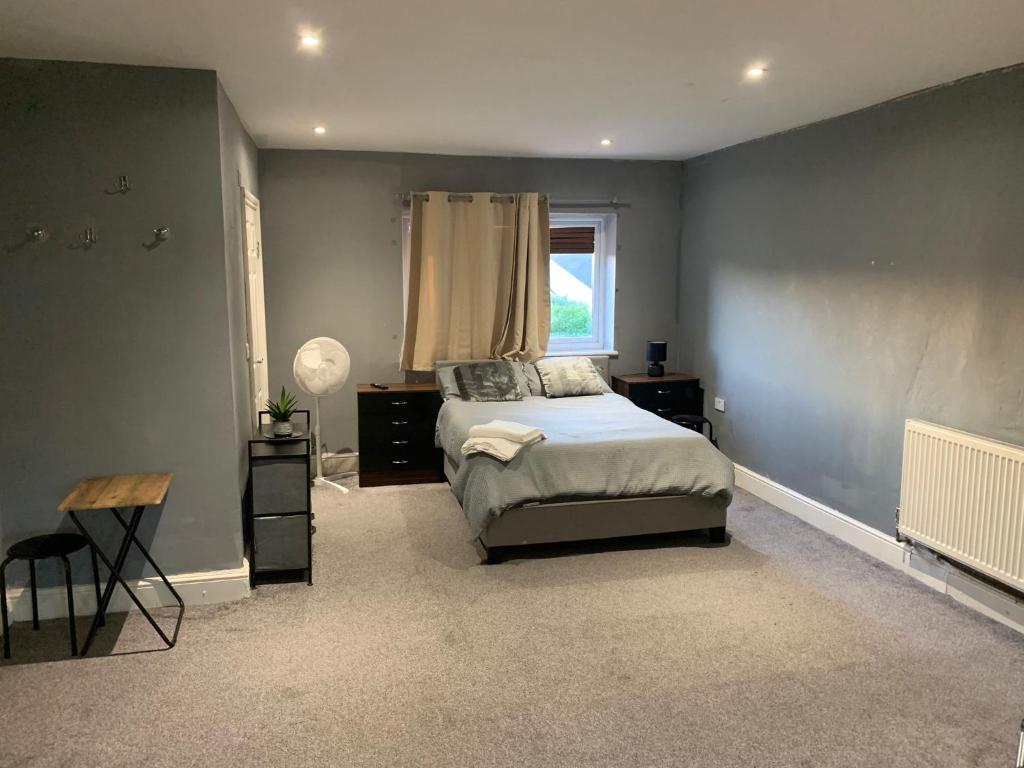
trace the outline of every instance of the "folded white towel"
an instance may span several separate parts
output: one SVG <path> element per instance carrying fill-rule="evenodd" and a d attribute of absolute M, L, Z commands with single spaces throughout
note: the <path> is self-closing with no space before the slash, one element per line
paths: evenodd
<path fill-rule="evenodd" d="M 485 453 L 505 462 L 509 461 L 517 455 L 522 449 L 543 439 L 541 434 L 526 442 L 514 441 L 499 437 L 471 437 L 465 441 L 461 449 L 464 456 L 474 453 Z"/>
<path fill-rule="evenodd" d="M 499 438 L 510 441 L 522 443 L 533 442 L 544 437 L 543 430 L 514 422 L 499 420 L 493 420 L 487 423 L 471 426 L 468 433 L 470 438 L 482 437 L 493 438 Z"/>

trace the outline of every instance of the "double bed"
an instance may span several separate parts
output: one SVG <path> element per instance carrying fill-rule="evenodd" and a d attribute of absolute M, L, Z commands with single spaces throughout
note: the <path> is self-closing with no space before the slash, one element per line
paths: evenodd
<path fill-rule="evenodd" d="M 487 402 L 447 399 L 439 410 L 435 443 L 443 449 L 445 474 L 488 561 L 498 560 L 505 547 L 707 529 L 713 542 L 724 541 L 727 509 L 733 494 L 733 464 L 703 436 L 639 408 L 623 397 L 610 393 L 556 398 L 525 396 L 522 400 Z M 507 463 L 480 452 L 464 456 L 460 450 L 472 427 L 496 419 L 542 428 L 547 438 L 523 449 Z M 607 358 L 591 358 L 596 368 L 607 378 Z M 458 361 L 446 361 L 437 365 L 456 366 Z"/>

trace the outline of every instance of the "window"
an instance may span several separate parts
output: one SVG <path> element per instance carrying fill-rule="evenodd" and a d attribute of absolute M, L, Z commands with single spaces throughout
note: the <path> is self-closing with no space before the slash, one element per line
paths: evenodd
<path fill-rule="evenodd" d="M 550 217 L 551 256 L 550 261 L 551 317 L 550 353 L 596 352 L 613 350 L 614 306 L 615 214 L 552 213 Z"/>
<path fill-rule="evenodd" d="M 550 261 L 551 304 L 551 332 L 548 350 L 551 355 L 608 352 L 614 351 L 614 316 L 616 215 L 612 213 L 558 213 L 550 213 L 551 256 Z M 403 316 L 407 314 L 411 229 L 410 215 L 407 210 L 402 218 Z"/>

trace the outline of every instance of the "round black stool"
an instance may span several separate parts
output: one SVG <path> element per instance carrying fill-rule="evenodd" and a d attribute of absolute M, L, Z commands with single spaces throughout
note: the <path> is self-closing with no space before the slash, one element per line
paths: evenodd
<path fill-rule="evenodd" d="M 66 583 L 72 657 L 78 654 L 75 624 L 75 615 L 71 569 L 68 555 L 83 548 L 89 548 L 95 585 L 97 605 L 99 607 L 101 598 L 99 576 L 96 555 L 84 536 L 72 533 L 55 533 L 32 537 L 15 543 L 7 551 L 7 557 L 0 566 L 0 605 L 2 609 L 3 644 L 4 658 L 10 658 L 10 637 L 6 596 L 6 568 L 13 560 L 27 560 L 29 564 L 33 629 L 39 629 L 35 560 L 58 557 L 62 560 Z"/>
<path fill-rule="evenodd" d="M 677 415 L 671 419 L 674 423 L 702 434 L 704 425 L 707 425 L 709 432 L 709 441 L 718 449 L 718 443 L 714 436 L 713 426 L 710 420 L 700 415 Z"/>

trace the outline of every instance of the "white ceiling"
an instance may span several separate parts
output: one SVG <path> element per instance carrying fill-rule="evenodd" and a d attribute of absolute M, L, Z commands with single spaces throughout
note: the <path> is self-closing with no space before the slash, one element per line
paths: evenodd
<path fill-rule="evenodd" d="M 1024 0 L 470 0 L 306 0 L 297 4 L 272 0 L 6 0 L 0 4 L 0 55 L 215 69 L 259 146 L 522 156 L 683 158 L 837 115 L 959 77 L 1024 61 Z M 322 29 L 323 51 L 313 56 L 298 51 L 297 34 L 305 26 Z M 745 82 L 743 72 L 756 62 L 769 68 L 762 82 Z M 311 133 L 316 123 L 328 127 L 324 137 Z M 605 135 L 615 140 L 607 149 L 598 144 Z"/>

